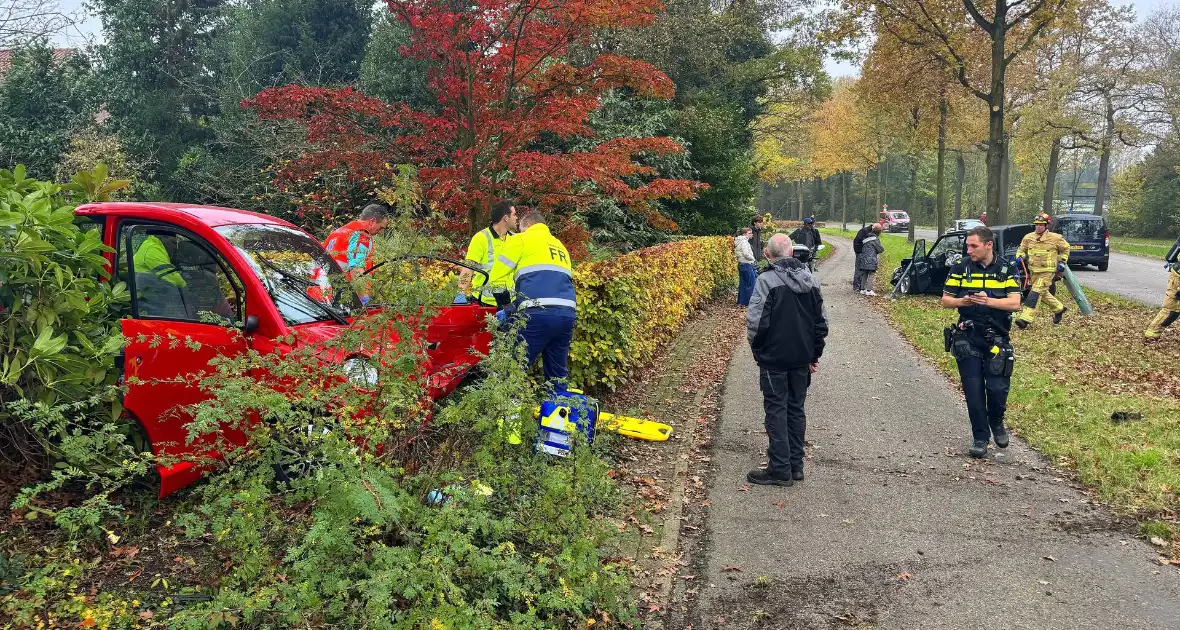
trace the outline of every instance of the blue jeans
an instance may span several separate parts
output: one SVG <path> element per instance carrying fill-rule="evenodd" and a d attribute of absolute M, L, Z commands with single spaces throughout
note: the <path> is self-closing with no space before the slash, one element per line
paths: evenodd
<path fill-rule="evenodd" d="M 545 380 L 564 391 L 563 384 L 554 382 L 568 380 L 568 357 L 577 315 L 574 310 L 566 308 L 536 308 L 523 311 L 520 313 L 527 318 L 525 326 L 520 330 L 520 338 L 526 345 L 527 366 L 531 366 L 538 356 L 542 357 Z"/>
<path fill-rule="evenodd" d="M 993 425 L 998 428 L 1003 422 L 1010 385 L 1010 377 L 996 376 L 987 373 L 986 366 L 987 359 L 983 357 L 967 357 L 956 359 L 962 383 L 972 430 L 973 440 L 987 443 L 991 437 Z"/>
<path fill-rule="evenodd" d="M 739 277 L 738 298 L 738 302 L 739 306 L 748 306 L 750 300 L 753 294 L 757 276 L 757 270 L 754 264 L 749 264 L 739 263 L 738 268 Z"/>

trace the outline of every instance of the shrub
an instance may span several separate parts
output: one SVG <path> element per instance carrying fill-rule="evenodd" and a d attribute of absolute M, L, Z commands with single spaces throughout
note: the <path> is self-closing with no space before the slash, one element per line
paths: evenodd
<path fill-rule="evenodd" d="M 575 269 L 574 277 L 578 298 L 578 320 L 570 355 L 570 380 L 586 387 L 602 387 L 613 390 L 628 379 L 636 369 L 648 363 L 662 343 L 676 334 L 687 317 L 707 300 L 736 284 L 736 265 L 733 253 L 733 239 L 728 237 L 704 237 L 663 244 L 610 259 L 581 265 Z"/>

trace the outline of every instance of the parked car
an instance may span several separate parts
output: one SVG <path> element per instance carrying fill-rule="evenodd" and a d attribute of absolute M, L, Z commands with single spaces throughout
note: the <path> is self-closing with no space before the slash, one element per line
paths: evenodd
<path fill-rule="evenodd" d="M 898 293 L 929 294 L 941 294 L 951 267 L 962 260 L 966 253 L 967 231 L 946 232 L 927 250 L 925 239 L 916 239 L 911 257 L 903 260 L 893 273 L 891 283 L 898 286 Z M 995 252 L 1012 261 L 1022 238 L 1035 229 L 1031 224 L 1004 225 L 992 228 L 996 238 Z"/>
<path fill-rule="evenodd" d="M 962 231 L 966 232 L 976 227 L 983 226 L 983 222 L 976 219 L 960 219 L 958 220 L 952 220 L 952 221 L 947 231 L 949 232 Z"/>
<path fill-rule="evenodd" d="M 250 349 L 263 353 L 288 353 L 297 347 L 322 346 L 340 335 L 367 312 L 345 274 L 317 240 L 290 223 L 266 215 L 234 209 L 157 203 L 101 203 L 78 206 L 75 213 L 82 228 L 98 230 L 113 252 L 106 254 L 113 281 L 125 281 L 131 294 L 130 310 L 121 321 L 126 346 L 116 361 L 125 388 L 123 412 L 137 423 L 154 452 L 182 460 L 170 466 L 159 466 L 161 498 L 196 481 L 206 472 L 201 465 L 183 458 L 195 455 L 201 446 L 186 444 L 186 426 L 192 417 L 184 409 L 208 397 L 186 378 L 206 372 L 213 357 L 239 355 Z M 479 358 L 490 347 L 491 335 L 485 328 L 486 315 L 496 309 L 475 304 L 447 306 L 426 326 L 427 362 L 423 368 L 428 396 L 436 400 L 452 392 Z M 359 388 L 371 384 L 373 370 L 347 368 L 362 357 L 339 357 Z M 140 251 L 147 245 L 155 254 L 152 272 L 141 272 L 148 255 Z M 222 435 L 235 444 L 244 444 L 245 435 L 226 429 Z M 167 344 L 154 341 L 162 336 L 190 340 L 196 343 Z"/>
<path fill-rule="evenodd" d="M 1060 233 L 1071 246 L 1070 267 L 1077 267 L 1090 264 L 1096 265 L 1099 271 L 1107 271 L 1109 265 L 1110 245 L 1109 231 L 1104 217 L 1091 214 L 1069 214 L 1056 217 L 1050 229 L 1055 232 Z"/>
<path fill-rule="evenodd" d="M 909 214 L 904 211 L 892 210 L 880 212 L 879 219 L 883 229 L 888 232 L 902 232 L 909 230 L 910 220 Z"/>

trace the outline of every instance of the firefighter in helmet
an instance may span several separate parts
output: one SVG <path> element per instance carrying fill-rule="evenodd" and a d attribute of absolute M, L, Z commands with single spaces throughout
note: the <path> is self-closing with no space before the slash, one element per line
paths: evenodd
<path fill-rule="evenodd" d="M 1020 314 L 1016 317 L 1015 322 L 1020 328 L 1025 328 L 1032 322 L 1041 301 L 1053 309 L 1053 325 L 1059 324 L 1065 311 L 1065 307 L 1050 290 L 1059 273 L 1067 263 L 1071 249 L 1069 244 L 1060 234 L 1048 231 L 1051 218 L 1047 213 L 1039 213 L 1034 220 L 1035 231 L 1024 236 L 1017 251 L 1017 263 L 1026 265 L 1031 288 Z"/>

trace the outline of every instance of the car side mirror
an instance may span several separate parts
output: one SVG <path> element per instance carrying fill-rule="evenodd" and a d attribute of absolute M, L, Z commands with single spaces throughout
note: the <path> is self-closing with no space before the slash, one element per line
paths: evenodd
<path fill-rule="evenodd" d="M 257 315 L 247 315 L 243 328 L 243 332 L 246 334 L 251 334 L 257 331 L 260 325 L 260 321 Z"/>

